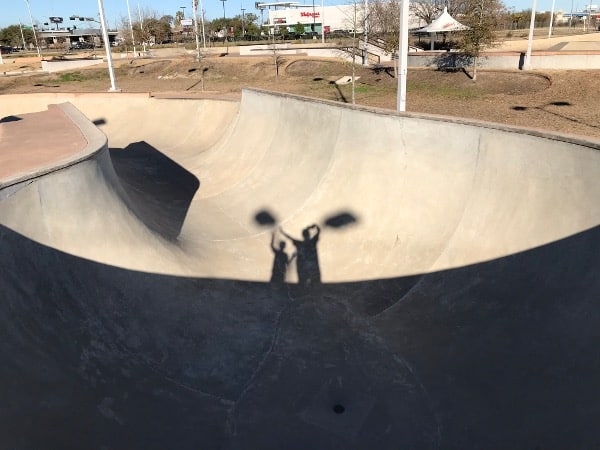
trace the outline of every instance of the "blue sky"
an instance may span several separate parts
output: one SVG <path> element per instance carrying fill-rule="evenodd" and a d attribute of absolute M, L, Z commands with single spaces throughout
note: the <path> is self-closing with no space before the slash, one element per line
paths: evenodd
<path fill-rule="evenodd" d="M 34 21 L 47 22 L 49 16 L 57 16 L 65 18 L 65 24 L 71 24 L 67 17 L 72 14 L 98 18 L 98 0 L 29 0 L 31 11 Z M 138 3 L 142 10 L 156 11 L 159 15 L 168 14 L 173 15 L 181 6 L 185 6 L 186 16 L 191 15 L 192 8 L 191 0 L 129 0 L 132 15 L 137 14 Z M 29 23 L 29 16 L 25 0 L 2 0 L 0 8 L 0 28 L 13 24 L 18 24 L 20 19 L 23 23 Z M 122 17 L 127 17 L 127 5 L 126 0 L 103 0 L 107 20 L 111 28 L 120 23 Z M 241 7 L 245 8 L 246 14 L 250 12 L 260 15 L 254 8 L 255 0 L 225 0 L 225 12 L 228 17 L 241 14 Z M 219 0 L 202 0 L 204 9 L 208 20 L 223 16 L 223 3 Z M 556 10 L 562 9 L 566 12 L 570 11 L 572 2 L 575 10 L 582 9 L 590 2 L 579 0 L 556 0 Z M 525 0 L 505 0 L 505 4 L 518 10 L 531 8 L 531 1 Z M 536 11 L 551 10 L 552 0 L 536 0 Z M 325 5 L 345 4 L 350 2 L 336 0 L 325 0 Z M 593 0 L 592 4 L 597 4 L 599 0 Z M 321 4 L 320 0 L 316 0 L 316 4 Z M 305 0 L 307 4 L 313 1 Z"/>

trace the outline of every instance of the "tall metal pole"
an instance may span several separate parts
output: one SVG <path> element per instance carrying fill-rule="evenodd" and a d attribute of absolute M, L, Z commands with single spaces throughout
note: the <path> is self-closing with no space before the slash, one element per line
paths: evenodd
<path fill-rule="evenodd" d="M 27 6 L 28 11 L 33 34 L 38 56 L 39 57 L 41 57 L 41 53 L 37 38 L 37 36 L 32 16 L 30 7 L 29 0 L 25 0 L 25 2 Z"/>
<path fill-rule="evenodd" d="M 324 0 L 321 0 L 321 18 L 322 36 L 321 41 L 323 45 L 325 42 L 325 30 L 324 11 Z"/>
<path fill-rule="evenodd" d="M 532 66 L 531 65 L 531 58 L 533 39 L 535 24 L 536 0 L 532 0 L 531 18 L 527 49 L 524 62 L 523 69 L 527 70 L 531 70 Z"/>
<path fill-rule="evenodd" d="M 146 44 L 144 36 L 144 26 L 143 28 L 144 22 L 142 16 L 140 5 L 138 0 L 137 6 L 138 10 L 138 15 L 140 23 L 140 28 L 142 39 L 143 52 L 146 54 Z"/>
<path fill-rule="evenodd" d="M 397 112 L 406 112 L 406 88 L 407 76 L 408 54 L 408 30 L 409 8 L 409 0 L 402 0 L 400 14 L 400 21 L 398 59 L 398 77 L 397 100 Z"/>
<path fill-rule="evenodd" d="M 133 27 L 131 15 L 129 0 L 126 0 L 128 15 L 130 29 L 132 41 L 134 58 L 137 54 L 135 44 L 135 40 Z"/>
<path fill-rule="evenodd" d="M 244 39 L 245 33 L 245 11 L 246 9 L 242 7 L 241 9 L 242 15 L 242 39 Z M 242 5 L 243 7 L 243 4 Z"/>
<path fill-rule="evenodd" d="M 573 31 L 571 30 L 572 26 L 573 10 L 574 5 L 574 1 L 572 0 L 571 3 L 571 7 L 569 21 L 569 31 Z"/>
<path fill-rule="evenodd" d="M 312 0 L 312 4 L 313 14 L 312 13 L 313 18 L 312 37 L 314 39 L 316 39 L 315 32 L 316 34 L 316 17 L 315 6 L 315 2 L 316 1 Z"/>
<path fill-rule="evenodd" d="M 552 3 L 551 13 L 550 20 L 548 36 L 548 38 L 550 38 L 552 34 L 553 22 L 555 6 L 555 0 L 553 0 Z"/>
<path fill-rule="evenodd" d="M 368 28 L 367 24 L 368 14 L 367 15 L 368 7 L 368 0 L 364 0 L 364 6 L 363 29 L 363 40 L 364 44 L 363 55 L 363 60 L 362 62 L 365 66 L 368 62 Z"/>
<path fill-rule="evenodd" d="M 118 91 L 115 80 L 111 49 L 107 29 L 103 5 L 103 0 L 98 0 L 98 5 L 100 17 L 100 21 L 106 54 L 109 71 L 109 75 L 111 83 L 111 87 L 108 91 Z"/>
<path fill-rule="evenodd" d="M 200 0 L 201 19 L 202 32 L 203 48 L 206 49 L 206 38 L 205 33 L 204 16 L 204 12 L 202 0 Z"/>
<path fill-rule="evenodd" d="M 223 18 L 224 36 L 224 43 L 227 42 L 227 34 L 228 32 L 226 23 L 225 6 L 225 1 L 227 0 L 219 0 L 222 2 L 223 6 Z"/>
<path fill-rule="evenodd" d="M 196 57 L 199 62 L 201 58 L 200 49 L 199 38 L 198 27 L 197 6 L 198 0 L 192 0 L 193 17 L 194 25 L 194 30 L 196 46 Z"/>
<path fill-rule="evenodd" d="M 23 49 L 25 52 L 26 48 L 26 41 L 25 41 L 23 29 L 21 20 L 19 19 L 20 32 L 21 34 L 23 46 Z"/>

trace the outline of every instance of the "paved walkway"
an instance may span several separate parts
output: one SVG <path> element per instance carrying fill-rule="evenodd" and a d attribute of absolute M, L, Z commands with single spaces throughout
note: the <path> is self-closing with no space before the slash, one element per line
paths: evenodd
<path fill-rule="evenodd" d="M 600 52 L 600 32 L 568 36 L 568 35 L 554 36 L 550 38 L 546 37 L 536 37 L 533 42 L 532 50 L 537 51 L 595 51 Z M 509 40 L 505 41 L 498 46 L 491 51 L 519 51 L 523 52 L 527 50 L 528 40 L 526 37 L 518 40 Z"/>
<path fill-rule="evenodd" d="M 87 141 L 79 129 L 72 120 L 68 119 L 62 110 L 54 105 L 50 105 L 46 111 L 5 117 L 0 123 L 0 186 L 6 178 L 18 178 L 26 174 L 35 173 L 46 167 L 51 166 L 57 161 L 68 159 L 69 156 L 77 154 L 85 147 Z"/>

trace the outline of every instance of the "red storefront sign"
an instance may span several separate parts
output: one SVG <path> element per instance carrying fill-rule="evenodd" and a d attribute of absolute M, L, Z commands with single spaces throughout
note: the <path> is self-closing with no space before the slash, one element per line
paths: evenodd
<path fill-rule="evenodd" d="M 316 18 L 320 17 L 320 12 L 301 12 L 300 15 L 302 17 L 309 17 Z"/>

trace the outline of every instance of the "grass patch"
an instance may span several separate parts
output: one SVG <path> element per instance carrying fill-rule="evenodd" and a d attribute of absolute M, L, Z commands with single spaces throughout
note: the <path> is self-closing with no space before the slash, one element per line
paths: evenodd
<path fill-rule="evenodd" d="M 447 86 L 429 83 L 430 82 L 407 82 L 407 90 L 409 91 L 447 98 L 474 99 L 483 96 L 483 94 L 478 86 L 473 83 L 473 86 L 466 87 L 456 86 Z"/>
<path fill-rule="evenodd" d="M 67 72 L 59 75 L 59 77 L 55 80 L 53 80 L 60 83 L 75 82 L 80 82 L 85 81 L 86 77 L 80 72 Z"/>
<path fill-rule="evenodd" d="M 51 81 L 59 83 L 82 82 L 94 80 L 99 80 L 108 77 L 103 71 L 91 70 L 84 73 L 79 71 L 73 72 L 69 72 L 61 73 L 57 78 Z"/>

